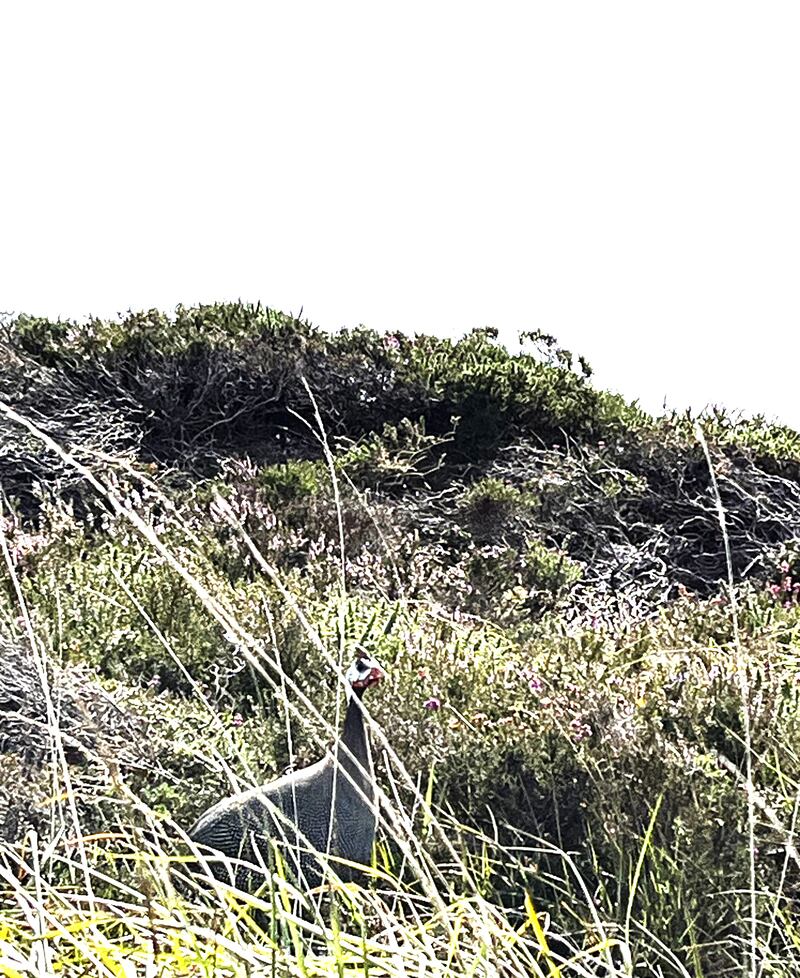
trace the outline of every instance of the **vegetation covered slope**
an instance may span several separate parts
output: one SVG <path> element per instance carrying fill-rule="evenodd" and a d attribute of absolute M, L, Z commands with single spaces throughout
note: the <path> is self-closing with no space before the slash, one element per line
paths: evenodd
<path fill-rule="evenodd" d="M 386 805 L 378 880 L 347 906 L 363 932 L 394 932 L 421 968 L 484 973 L 581 973 L 588 955 L 643 974 L 734 974 L 754 960 L 784 975 L 800 973 L 796 910 L 800 866 L 792 843 L 800 772 L 797 651 L 800 512 L 800 435 L 723 415 L 654 418 L 591 385 L 589 368 L 544 336 L 531 333 L 513 356 L 485 329 L 455 341 L 354 330 L 331 335 L 276 312 L 234 303 L 77 324 L 20 317 L 4 324 L 0 361 L 0 467 L 4 563 L 0 695 L 0 866 L 15 909 L 0 919 L 0 939 L 21 954 L 46 946 L 68 968 L 91 952 L 121 958 L 133 949 L 174 968 L 181 954 L 202 960 L 215 927 L 226 941 L 234 931 L 195 904 L 172 900 L 169 878 L 124 853 L 180 851 L 180 829 L 220 795 L 318 757 L 336 720 L 336 667 L 362 648 L 382 659 L 391 679 L 371 701 Z M 77 887 L 102 896 L 117 914 L 98 938 L 80 950 L 54 933 L 78 910 L 62 896 Z M 147 904 L 147 917 L 180 913 L 195 950 L 154 945 L 114 885 Z M 401 892 L 440 922 L 458 920 L 458 937 L 422 939 L 397 909 Z M 52 936 L 42 945 L 31 922 L 45 905 Z M 32 828 L 43 840 L 46 866 L 34 870 Z M 298 967 L 295 945 L 280 967 Z M 487 912 L 497 927 L 481 937 Z"/>

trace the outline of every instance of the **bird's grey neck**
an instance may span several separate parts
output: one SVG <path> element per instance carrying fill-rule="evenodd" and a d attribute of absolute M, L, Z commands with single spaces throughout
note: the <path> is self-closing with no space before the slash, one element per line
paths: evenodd
<path fill-rule="evenodd" d="M 363 713 L 361 708 L 359 692 L 355 690 L 348 703 L 345 718 L 342 742 L 353 756 L 360 767 L 366 771 L 370 771 L 370 758 Z M 352 768 L 354 761 L 343 751 L 340 758 L 342 764 L 348 768 Z"/>

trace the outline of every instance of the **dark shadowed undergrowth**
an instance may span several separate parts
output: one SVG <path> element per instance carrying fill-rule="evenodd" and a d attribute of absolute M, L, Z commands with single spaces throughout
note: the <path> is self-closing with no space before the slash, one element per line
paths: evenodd
<path fill-rule="evenodd" d="M 794 841 L 799 780 L 800 454 L 796 433 L 718 413 L 701 418 L 653 418 L 590 385 L 588 366 L 537 333 L 515 357 L 480 330 L 457 342 L 355 330 L 332 335 L 258 306 L 230 305 L 131 315 L 117 322 L 55 323 L 24 317 L 6 323 L 0 358 L 3 589 L 0 595 L 0 972 L 94 974 L 669 975 L 800 974 L 800 862 Z M 202 896 L 185 881 L 186 828 L 205 806 L 227 793 L 317 759 L 336 731 L 339 667 L 361 650 L 381 659 L 389 679 L 369 702 L 383 811 L 374 867 L 360 885 L 331 883 L 319 908 L 297 916 L 290 881 L 279 871 L 258 899 L 224 891 Z"/>

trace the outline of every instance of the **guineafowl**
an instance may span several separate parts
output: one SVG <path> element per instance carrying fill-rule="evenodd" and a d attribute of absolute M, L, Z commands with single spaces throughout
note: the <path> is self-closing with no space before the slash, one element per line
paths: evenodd
<path fill-rule="evenodd" d="M 376 795 L 373 768 L 360 700 L 366 689 L 382 680 L 385 674 L 376 660 L 361 655 L 345 673 L 348 701 L 342 737 L 327 756 L 306 768 L 280 777 L 275 781 L 222 800 L 204 813 L 190 830 L 189 838 L 207 858 L 208 866 L 217 878 L 234 883 L 239 889 L 255 891 L 264 881 L 263 869 L 274 865 L 272 843 L 276 845 L 287 867 L 303 889 L 314 889 L 322 880 L 321 864 L 315 853 L 329 854 L 351 863 L 366 865 L 370 861 L 377 823 Z M 334 859 L 331 864 L 341 879 L 351 880 L 358 870 Z"/>

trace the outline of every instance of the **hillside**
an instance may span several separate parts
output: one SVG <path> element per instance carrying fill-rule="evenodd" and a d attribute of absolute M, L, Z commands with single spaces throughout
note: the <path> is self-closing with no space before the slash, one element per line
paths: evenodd
<path fill-rule="evenodd" d="M 528 334 L 515 356 L 482 329 L 455 341 L 353 330 L 331 334 L 272 310 L 235 304 L 133 314 L 117 321 L 51 322 L 24 316 L 4 322 L 0 344 L 0 460 L 4 570 L 0 607 L 0 883 L 11 909 L 0 911 L 0 971 L 23 974 L 23 960 L 76 973 L 94 959 L 112 975 L 130 955 L 170 973 L 201 973 L 217 940 L 230 974 L 270 965 L 289 975 L 370 967 L 385 974 L 581 974 L 596 959 L 616 974 L 735 975 L 754 957 L 770 975 L 800 975 L 800 860 L 792 843 L 800 788 L 800 664 L 800 434 L 755 419 L 654 417 L 591 384 L 591 368 L 543 334 Z M 164 861 L 183 852 L 179 832 L 218 797 L 319 757 L 336 724 L 337 667 L 361 649 L 380 658 L 390 678 L 370 701 L 386 808 L 377 861 L 381 877 L 343 895 L 343 929 L 313 966 L 299 956 L 297 934 L 271 958 L 239 918 L 174 891 Z"/>

